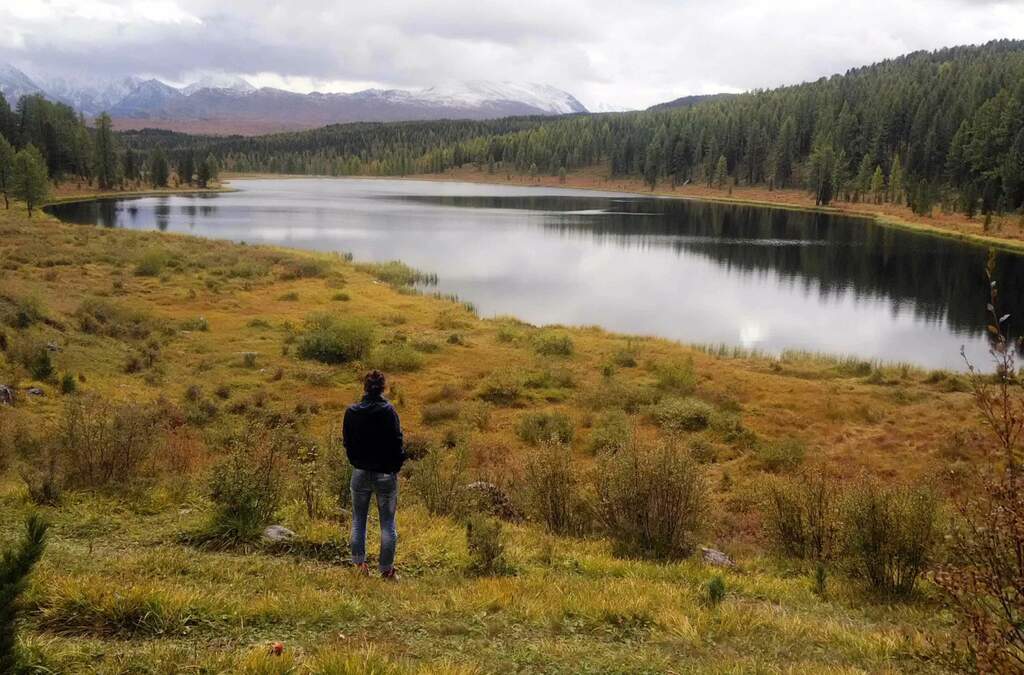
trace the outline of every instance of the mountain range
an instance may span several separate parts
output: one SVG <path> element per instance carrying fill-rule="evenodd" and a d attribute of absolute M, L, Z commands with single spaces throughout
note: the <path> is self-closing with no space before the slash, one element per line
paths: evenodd
<path fill-rule="evenodd" d="M 352 93 L 300 93 L 269 87 L 257 88 L 242 78 L 221 75 L 206 77 L 181 88 L 153 79 L 131 77 L 114 80 L 56 78 L 35 80 L 11 65 L 0 65 L 0 91 L 12 106 L 23 95 L 41 94 L 52 100 L 64 102 L 89 118 L 108 111 L 118 129 L 160 128 L 195 133 L 235 133 L 254 134 L 319 127 L 330 124 L 363 121 L 399 121 L 441 119 L 486 119 L 510 116 L 584 113 L 588 110 L 571 94 L 546 84 L 474 81 L 416 90 L 369 89 Z"/>

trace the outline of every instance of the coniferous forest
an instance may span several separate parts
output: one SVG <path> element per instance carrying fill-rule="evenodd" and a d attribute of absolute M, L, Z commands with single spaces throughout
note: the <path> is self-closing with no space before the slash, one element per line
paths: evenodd
<path fill-rule="evenodd" d="M 314 130 L 255 137 L 205 137 L 150 130 L 124 134 L 125 146 L 144 154 L 159 148 L 175 159 L 213 156 L 225 171 L 331 175 L 400 175 L 442 171 L 472 162 L 490 171 L 554 175 L 606 162 L 611 176 L 642 176 L 648 185 L 697 183 L 721 187 L 730 184 L 809 189 L 822 205 L 835 199 L 901 202 L 924 214 L 936 205 L 970 214 L 1014 211 L 1024 203 L 1024 42 L 1004 40 L 982 45 L 915 53 L 812 82 L 706 101 L 687 108 L 624 113 L 502 119 L 490 121 L 446 121 L 334 125 Z"/>

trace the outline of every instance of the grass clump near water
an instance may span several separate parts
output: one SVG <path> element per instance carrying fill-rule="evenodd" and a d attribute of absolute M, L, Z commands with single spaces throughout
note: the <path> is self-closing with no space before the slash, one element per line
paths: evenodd
<path fill-rule="evenodd" d="M 356 263 L 355 266 L 357 270 L 370 274 L 382 282 L 395 287 L 411 287 L 418 284 L 425 285 L 436 285 L 438 278 L 436 274 L 430 274 L 415 269 L 399 261 L 391 261 L 375 263 Z"/>
<path fill-rule="evenodd" d="M 311 314 L 306 320 L 304 330 L 299 336 L 296 343 L 296 353 L 301 358 L 331 364 L 339 364 L 361 359 L 369 353 L 374 342 L 376 332 L 372 323 L 365 319 L 347 317 L 343 318 L 324 313 Z"/>

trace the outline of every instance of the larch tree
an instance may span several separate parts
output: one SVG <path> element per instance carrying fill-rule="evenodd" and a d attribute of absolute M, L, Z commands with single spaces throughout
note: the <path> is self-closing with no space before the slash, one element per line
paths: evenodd
<path fill-rule="evenodd" d="M 29 217 L 31 217 L 33 209 L 46 200 L 49 194 L 49 183 L 46 163 L 39 150 L 32 145 L 28 145 L 15 155 L 14 168 L 14 196 L 25 202 Z"/>

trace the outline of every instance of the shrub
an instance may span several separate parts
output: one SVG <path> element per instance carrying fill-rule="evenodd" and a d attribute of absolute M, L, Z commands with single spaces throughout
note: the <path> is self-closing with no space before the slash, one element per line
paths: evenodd
<path fill-rule="evenodd" d="M 440 351 L 440 345 L 430 340 L 421 338 L 412 340 L 411 343 L 412 348 L 419 352 L 426 353 L 435 353 Z"/>
<path fill-rule="evenodd" d="M 277 298 L 279 301 L 286 302 L 297 302 L 299 299 L 299 294 L 294 291 L 290 291 L 281 295 Z"/>
<path fill-rule="evenodd" d="M 619 349 L 614 352 L 611 358 L 611 363 L 616 366 L 624 368 L 631 368 L 637 366 L 636 350 L 630 345 L 625 348 Z"/>
<path fill-rule="evenodd" d="M 169 261 L 169 256 L 165 252 L 154 249 L 144 253 L 137 263 L 134 272 L 136 276 L 147 277 L 155 277 L 160 276 Z"/>
<path fill-rule="evenodd" d="M 602 416 L 591 432 L 588 444 L 588 450 L 593 454 L 617 452 L 628 445 L 632 438 L 632 425 L 628 416 L 622 411 L 615 410 Z"/>
<path fill-rule="evenodd" d="M 70 373 L 65 373 L 61 379 L 60 390 L 63 395 L 67 395 L 74 394 L 77 390 L 77 379 Z"/>
<path fill-rule="evenodd" d="M 33 568 L 44 552 L 48 526 L 39 515 L 33 514 L 27 520 L 25 526 L 25 538 L 16 546 L 4 551 L 0 560 L 0 672 L 7 673 L 20 672 L 18 661 L 17 644 L 17 624 L 22 610 L 21 597 L 28 587 L 28 578 Z"/>
<path fill-rule="evenodd" d="M 457 446 L 449 451 L 433 448 L 428 449 L 424 455 L 411 466 L 408 472 L 410 488 L 418 495 L 429 512 L 436 515 L 456 515 L 462 512 L 464 501 L 463 487 L 468 461 L 467 451 L 462 447 Z"/>
<path fill-rule="evenodd" d="M 298 337 L 297 353 L 300 358 L 314 360 L 331 364 L 343 363 L 363 358 L 369 351 L 373 343 L 375 330 L 372 325 L 365 320 L 356 318 L 339 319 L 326 314 L 314 314 L 307 319 L 305 332 Z"/>
<path fill-rule="evenodd" d="M 792 438 L 787 438 L 770 442 L 757 444 L 756 457 L 758 462 L 763 469 L 772 472 L 791 470 L 799 466 L 804 460 L 806 452 L 806 445 L 798 439 Z"/>
<path fill-rule="evenodd" d="M 818 474 L 806 473 L 792 479 L 777 479 L 768 486 L 767 500 L 766 527 L 775 546 L 780 552 L 795 558 L 823 561 L 832 559 L 837 552 L 840 520 L 838 486 L 831 480 Z"/>
<path fill-rule="evenodd" d="M 202 316 L 183 320 L 179 327 L 183 330 L 188 331 L 209 332 L 209 326 L 208 321 Z"/>
<path fill-rule="evenodd" d="M 337 292 L 331 296 L 331 300 L 337 302 L 346 302 L 350 300 L 350 295 L 346 292 Z"/>
<path fill-rule="evenodd" d="M 581 404 L 593 410 L 602 410 L 610 408 L 616 408 L 631 414 L 637 413 L 645 407 L 657 403 L 662 395 L 659 391 L 651 387 L 622 382 L 614 380 L 604 382 L 598 387 L 587 392 L 581 397 Z"/>
<path fill-rule="evenodd" d="M 408 372 L 418 370 L 422 367 L 424 361 L 423 356 L 412 347 L 404 343 L 382 345 L 373 350 L 370 360 L 372 367 L 387 372 Z"/>
<path fill-rule="evenodd" d="M 669 445 L 661 445 L 654 448 L 632 446 L 602 459 L 598 473 L 597 487 L 601 520 L 620 552 L 663 558 L 676 558 L 688 555 L 693 549 L 695 535 L 702 529 L 708 508 L 707 484 L 704 474 L 687 453 Z"/>
<path fill-rule="evenodd" d="M 565 444 L 572 443 L 574 429 L 571 422 L 566 415 L 560 412 L 533 412 L 525 414 L 520 418 L 517 428 L 517 433 L 520 439 L 531 445 L 536 445 L 543 442 L 549 442 Z"/>
<path fill-rule="evenodd" d="M 304 258 L 291 260 L 284 263 L 284 269 L 280 276 L 282 280 L 288 280 L 324 277 L 329 270 L 330 266 L 328 261 L 314 258 Z"/>
<path fill-rule="evenodd" d="M 511 574 L 514 570 L 508 560 L 503 535 L 501 523 L 496 519 L 478 514 L 472 514 L 468 519 L 466 525 L 467 546 L 470 560 L 468 570 L 470 574 L 482 576 L 498 576 Z"/>
<path fill-rule="evenodd" d="M 508 369 L 500 369 L 492 372 L 482 381 L 478 393 L 479 398 L 493 404 L 509 406 L 518 402 L 523 385 L 523 376 L 519 371 Z"/>
<path fill-rule="evenodd" d="M 440 402 L 428 404 L 423 407 L 421 413 L 421 417 L 423 422 L 428 425 L 435 425 L 440 423 L 457 419 L 460 412 L 460 407 L 457 402 L 441 401 Z"/>
<path fill-rule="evenodd" d="M 12 359 L 25 367 L 33 379 L 40 381 L 47 381 L 54 375 L 54 368 L 49 349 L 44 341 L 32 339 L 26 339 L 16 342 L 12 351 Z"/>
<path fill-rule="evenodd" d="M 15 328 L 22 329 L 26 328 L 45 319 L 45 313 L 42 302 L 36 295 L 29 295 L 12 298 L 0 295 L 0 315 L 6 323 Z"/>
<path fill-rule="evenodd" d="M 108 336 L 114 338 L 140 340 L 148 338 L 153 331 L 162 327 L 159 322 L 146 313 L 128 308 L 105 299 L 91 298 L 83 301 L 76 310 L 75 315 L 83 332 Z"/>
<path fill-rule="evenodd" d="M 551 332 L 545 331 L 535 335 L 533 343 L 534 349 L 538 354 L 546 356 L 571 356 L 574 350 L 574 345 L 571 337 L 563 333 Z"/>
<path fill-rule="evenodd" d="M 562 388 L 572 388 L 576 386 L 572 373 L 566 369 L 557 368 L 555 369 L 546 368 L 542 370 L 529 373 L 524 380 L 524 386 L 531 388 L 549 389 Z"/>
<path fill-rule="evenodd" d="M 246 428 L 242 435 L 229 440 L 230 453 L 214 468 L 210 484 L 210 497 L 213 502 L 212 533 L 223 540 L 234 543 L 250 542 L 259 537 L 264 527 L 272 521 L 279 504 L 283 479 L 281 470 L 285 454 L 286 436 L 281 429 L 257 424 Z"/>
<path fill-rule="evenodd" d="M 161 421 L 161 416 L 154 406 L 137 404 L 112 405 L 98 395 L 72 397 L 67 401 L 60 424 L 58 439 L 65 480 L 69 487 L 93 488 L 126 486 L 136 479 L 150 458 L 156 446 L 157 437 L 154 431 Z"/>
<path fill-rule="evenodd" d="M 705 587 L 705 592 L 704 603 L 710 607 L 717 607 L 725 599 L 726 593 L 726 587 L 724 579 L 721 575 L 716 575 L 709 580 Z"/>
<path fill-rule="evenodd" d="M 483 401 L 469 401 L 464 405 L 460 414 L 461 418 L 474 428 L 480 431 L 487 431 L 490 427 L 490 422 L 491 406 Z"/>
<path fill-rule="evenodd" d="M 668 362 L 657 365 L 654 369 L 658 387 L 663 390 L 678 395 L 687 396 L 693 393 L 696 387 L 696 376 L 694 370 L 692 358 Z"/>
<path fill-rule="evenodd" d="M 692 432 L 701 431 L 709 427 L 713 419 L 716 410 L 710 405 L 697 399 L 689 398 L 685 399 L 667 399 L 658 404 L 653 411 L 653 415 L 658 424 L 667 430 Z"/>
<path fill-rule="evenodd" d="M 912 592 L 917 580 L 931 562 L 939 532 L 938 505 L 936 498 L 929 490 L 922 488 L 882 488 L 872 482 L 865 482 L 850 490 L 843 508 L 843 529 L 845 553 L 854 574 L 864 579 L 872 589 L 889 595 L 904 596 Z"/>
<path fill-rule="evenodd" d="M 533 519 L 541 523 L 550 531 L 562 534 L 579 534 L 589 529 L 591 517 L 590 508 L 583 496 L 580 472 L 572 463 L 571 450 L 567 446 L 556 443 L 542 443 L 526 456 L 523 474 L 523 492 L 528 512 Z"/>

